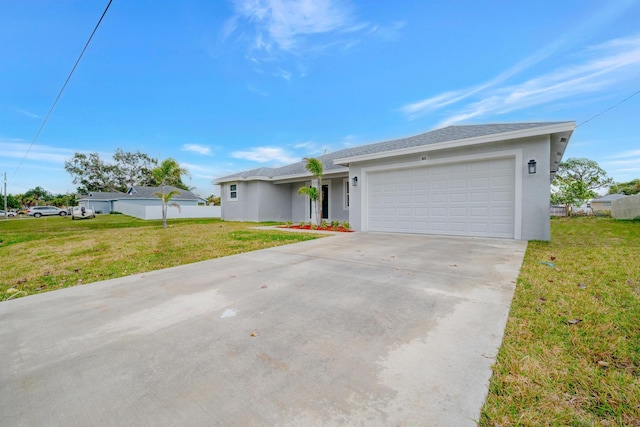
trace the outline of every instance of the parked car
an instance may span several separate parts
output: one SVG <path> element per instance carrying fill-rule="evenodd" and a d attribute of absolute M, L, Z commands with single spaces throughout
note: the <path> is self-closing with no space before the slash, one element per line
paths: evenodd
<path fill-rule="evenodd" d="M 14 211 L 10 211 L 6 212 L 6 214 L 9 217 L 14 217 L 16 216 L 16 212 Z M 4 210 L 0 210 L 0 216 L 3 217 L 5 216 L 5 211 Z"/>
<path fill-rule="evenodd" d="M 43 216 L 53 216 L 57 215 L 62 216 L 66 216 L 68 211 L 51 206 L 35 206 L 37 207 L 32 207 L 27 210 L 27 215 L 32 216 L 36 218 Z"/>
<path fill-rule="evenodd" d="M 72 220 L 79 219 L 94 218 L 96 217 L 95 212 L 91 209 L 83 207 L 76 206 L 72 208 L 71 209 L 71 216 Z"/>

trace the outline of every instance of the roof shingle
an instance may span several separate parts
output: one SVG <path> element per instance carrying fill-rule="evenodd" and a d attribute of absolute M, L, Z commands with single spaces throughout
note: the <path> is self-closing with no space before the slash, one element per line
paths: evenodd
<path fill-rule="evenodd" d="M 485 136 L 568 123 L 573 122 L 562 122 L 499 123 L 495 124 L 469 125 L 455 125 L 408 137 L 344 149 L 317 157 L 323 164 L 325 172 L 349 171 L 347 167 L 340 165 L 334 164 L 334 160 L 344 158 L 360 156 L 445 142 L 454 141 Z M 306 174 L 305 161 L 299 162 L 276 168 L 260 168 L 241 172 L 216 179 L 216 184 L 241 179 L 262 177 L 271 179 L 279 177 Z"/>

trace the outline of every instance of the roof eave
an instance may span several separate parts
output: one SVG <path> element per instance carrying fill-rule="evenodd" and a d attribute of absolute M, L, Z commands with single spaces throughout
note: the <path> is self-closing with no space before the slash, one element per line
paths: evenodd
<path fill-rule="evenodd" d="M 334 164 L 346 166 L 350 163 L 373 160 L 384 158 L 413 154 L 472 145 L 516 139 L 547 134 L 552 134 L 566 132 L 572 132 L 575 127 L 575 122 L 572 121 L 543 126 L 481 136 L 441 142 L 394 150 L 385 151 L 358 156 L 334 159 Z"/>
<path fill-rule="evenodd" d="M 261 181 L 276 182 L 280 183 L 293 182 L 303 180 L 307 180 L 313 177 L 311 174 L 307 172 L 299 174 L 294 174 L 271 177 L 259 176 L 235 177 L 220 178 L 213 183 L 218 185 L 231 182 Z M 348 168 L 341 168 L 337 170 L 330 170 L 324 173 L 322 177 L 330 177 L 348 172 Z"/>

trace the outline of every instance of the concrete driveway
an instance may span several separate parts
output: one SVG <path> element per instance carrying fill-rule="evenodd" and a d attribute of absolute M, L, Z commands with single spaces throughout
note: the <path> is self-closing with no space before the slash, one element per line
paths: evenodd
<path fill-rule="evenodd" d="M 255 425 L 304 426 L 326 425 L 399 426 L 473 426 L 478 418 L 501 339 L 526 243 L 520 241 L 372 233 L 352 233 L 71 288 L 0 303 L 0 415 L 5 426 L 248 426 Z"/>

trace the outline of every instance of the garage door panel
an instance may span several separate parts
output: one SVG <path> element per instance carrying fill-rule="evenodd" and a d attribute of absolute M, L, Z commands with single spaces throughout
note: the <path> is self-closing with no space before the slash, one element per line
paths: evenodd
<path fill-rule="evenodd" d="M 444 204 L 448 202 L 448 194 L 444 192 L 440 193 L 435 193 L 430 195 L 429 199 L 432 204 L 436 204 L 440 203 Z"/>
<path fill-rule="evenodd" d="M 515 196 L 515 166 L 513 158 L 504 158 L 454 164 L 449 164 L 370 173 L 367 177 L 367 200 L 368 228 L 373 231 L 388 231 L 500 237 L 512 238 L 514 234 Z"/>
<path fill-rule="evenodd" d="M 512 200 L 512 192 L 508 191 L 495 191 L 491 193 L 493 203 L 494 202 L 508 202 Z"/>
<path fill-rule="evenodd" d="M 490 193 L 487 191 L 480 191 L 478 192 L 472 192 L 470 195 L 470 201 L 476 203 L 487 203 L 491 200 Z"/>
<path fill-rule="evenodd" d="M 489 208 L 485 206 L 481 207 L 472 207 L 470 210 L 470 215 L 473 217 L 487 217 L 489 213 Z"/>
<path fill-rule="evenodd" d="M 470 232 L 475 234 L 479 233 L 484 234 L 489 232 L 489 226 L 487 223 L 481 222 L 472 222 L 470 223 L 469 224 L 469 230 Z"/>
<path fill-rule="evenodd" d="M 435 180 L 430 183 L 430 188 L 433 190 L 445 190 L 447 187 L 447 181 L 443 180 Z"/>
<path fill-rule="evenodd" d="M 456 179 L 452 179 L 449 183 L 449 188 L 452 189 L 466 189 L 468 185 L 466 179 L 462 179 L 458 178 Z"/>
<path fill-rule="evenodd" d="M 494 187 L 504 186 L 505 187 L 511 187 L 512 183 L 511 181 L 514 177 L 511 175 L 497 175 L 491 177 L 491 186 Z"/>
<path fill-rule="evenodd" d="M 465 207 L 451 207 L 449 210 L 449 215 L 452 217 L 462 217 L 466 218 L 467 216 L 467 208 Z"/>
<path fill-rule="evenodd" d="M 468 199 L 468 193 L 466 192 L 454 192 L 449 194 L 449 196 L 448 200 L 453 203 L 466 203 Z"/>
<path fill-rule="evenodd" d="M 490 178 L 486 176 L 484 177 L 480 177 L 471 179 L 470 182 L 470 187 L 473 188 L 488 188 L 490 183 Z"/>

